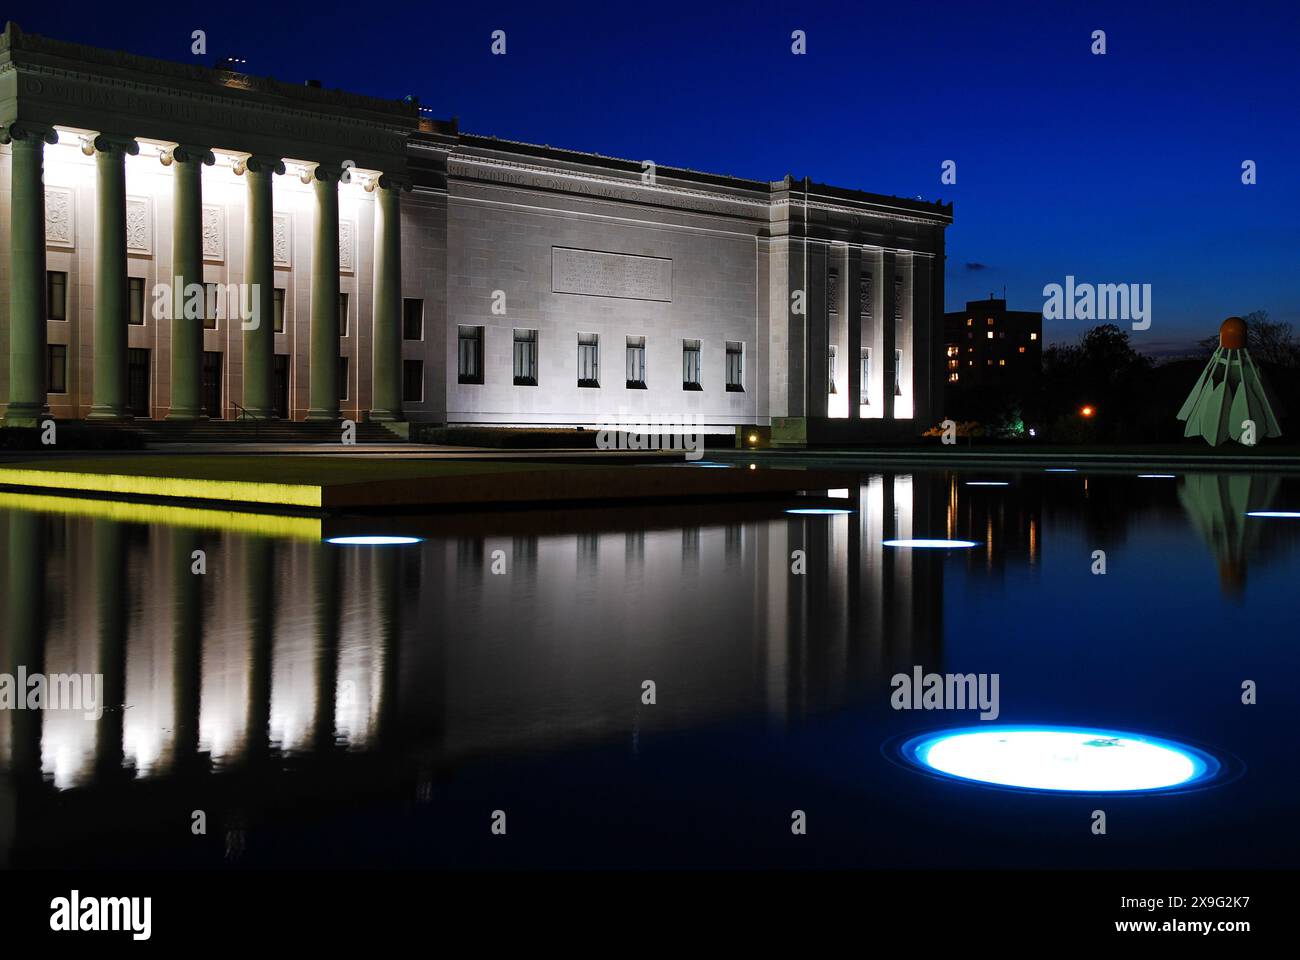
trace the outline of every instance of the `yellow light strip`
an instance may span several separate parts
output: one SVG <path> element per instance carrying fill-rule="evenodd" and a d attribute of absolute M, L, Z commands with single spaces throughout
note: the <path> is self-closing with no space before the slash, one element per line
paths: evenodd
<path fill-rule="evenodd" d="M 215 509 L 88 499 L 52 495 L 0 493 L 0 508 L 78 516 L 123 522 L 197 528 L 239 533 L 318 541 L 322 539 L 322 522 L 319 518 L 279 516 L 268 514 L 243 513 Z"/>
<path fill-rule="evenodd" d="M 322 504 L 322 488 L 315 485 L 230 481 L 109 474 L 100 474 L 14 468 L 0 468 L 0 484 L 51 489 L 65 489 L 104 493 L 286 505 L 320 508 Z"/>

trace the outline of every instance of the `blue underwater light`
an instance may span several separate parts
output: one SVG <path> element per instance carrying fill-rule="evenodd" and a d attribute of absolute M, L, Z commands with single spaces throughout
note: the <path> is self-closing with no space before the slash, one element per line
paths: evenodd
<path fill-rule="evenodd" d="M 881 541 L 884 546 L 899 548 L 932 549 L 971 548 L 979 545 L 978 542 L 966 540 L 950 539 L 892 539 Z"/>
<path fill-rule="evenodd" d="M 1144 793 L 1188 789 L 1219 777 L 1221 763 L 1205 751 L 1191 745 L 1144 734 L 1100 728 L 1041 726 L 991 727 L 984 726 L 941 730 L 914 737 L 901 744 L 902 758 L 931 773 L 958 780 L 1032 791 L 1087 793 Z"/>
<path fill-rule="evenodd" d="M 327 538 L 326 542 L 331 544 L 353 546 L 378 546 L 407 545 L 422 542 L 423 538 L 406 536 L 392 536 L 374 535 L 362 536 L 344 536 Z"/>

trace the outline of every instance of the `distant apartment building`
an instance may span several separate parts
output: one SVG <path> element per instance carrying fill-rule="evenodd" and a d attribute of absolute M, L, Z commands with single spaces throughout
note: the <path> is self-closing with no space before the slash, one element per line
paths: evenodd
<path fill-rule="evenodd" d="M 964 311 L 945 313 L 944 330 L 946 385 L 951 386 L 987 386 L 1021 382 L 1041 372 L 1042 342 L 1042 316 L 1040 311 L 1008 311 L 1006 299 L 989 299 L 968 302 Z"/>

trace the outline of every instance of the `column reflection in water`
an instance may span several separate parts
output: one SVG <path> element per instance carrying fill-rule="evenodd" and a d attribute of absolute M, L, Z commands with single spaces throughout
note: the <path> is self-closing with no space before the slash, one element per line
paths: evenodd
<path fill-rule="evenodd" d="M 110 520 L 94 520 L 93 525 L 96 601 L 99 645 L 97 670 L 103 675 L 101 714 L 96 733 L 95 778 L 122 777 L 126 772 L 124 765 L 124 715 L 126 666 L 127 594 L 121 572 L 127 568 L 126 531 L 124 525 Z"/>
<path fill-rule="evenodd" d="M 8 569 L 4 578 L 5 660 L 35 668 L 56 656 L 59 669 L 103 673 L 108 700 L 126 705 L 96 721 L 70 715 L 46 719 L 45 766 L 58 787 L 105 787 L 113 777 L 216 777 L 243 764 L 261 764 L 239 801 L 251 819 L 259 802 L 272 803 L 294 755 L 310 755 L 335 777 L 340 799 L 381 782 L 352 782 L 347 753 L 382 749 L 397 769 L 426 770 L 470 756 L 519 749 L 564 749 L 603 740 L 617 742 L 746 718 L 783 727 L 818 712 L 887 701 L 889 674 L 914 664 L 941 670 L 942 562 L 938 552 L 887 550 L 882 539 L 943 534 L 946 486 L 928 475 L 866 476 L 848 500 L 853 512 L 834 516 L 789 516 L 772 504 L 717 505 L 699 509 L 514 514 L 462 525 L 440 517 L 423 543 L 407 547 L 346 547 L 290 536 L 39 515 L 14 508 L 1 514 L 8 541 Z M 3 711 L 5 777 L 40 774 L 42 718 L 39 713 Z M 42 593 L 48 583 L 63 586 L 50 602 L 57 628 L 43 644 Z M 639 702 L 644 681 L 656 683 L 659 701 L 652 710 Z M 197 550 L 204 550 L 206 573 L 193 572 Z M 792 571 L 795 550 L 803 551 L 802 574 Z M 42 558 L 54 549 L 61 574 Z"/>

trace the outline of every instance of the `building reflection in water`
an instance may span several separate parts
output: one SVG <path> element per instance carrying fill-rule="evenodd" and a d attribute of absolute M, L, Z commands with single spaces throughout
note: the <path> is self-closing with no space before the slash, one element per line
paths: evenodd
<path fill-rule="evenodd" d="M 16 841 L 14 826 L 60 791 L 128 802 L 150 783 L 210 786 L 229 781 L 223 808 L 235 834 L 264 807 L 277 805 L 286 781 L 311 767 L 316 802 L 428 778 L 428 772 L 492 752 L 558 749 L 749 717 L 779 725 L 854 702 L 885 704 L 889 675 L 917 664 L 942 668 L 942 554 L 884 548 L 882 539 L 942 535 L 948 525 L 948 491 L 943 476 L 890 474 L 866 476 L 850 496 L 855 512 L 831 516 L 788 516 L 775 504 L 751 503 L 402 519 L 427 539 L 392 549 L 322 543 L 322 522 L 14 495 L 0 499 L 0 526 L 5 544 L 2 653 L 5 672 L 103 674 L 107 710 L 96 720 L 76 711 L 0 710 L 0 861 Z M 639 702 L 645 679 L 658 685 L 653 711 Z M 356 766 L 361 756 L 382 757 L 380 765 Z M 801 550 L 804 574 L 791 572 Z"/>

